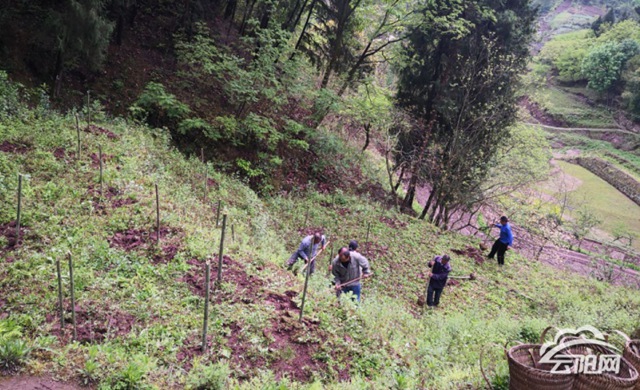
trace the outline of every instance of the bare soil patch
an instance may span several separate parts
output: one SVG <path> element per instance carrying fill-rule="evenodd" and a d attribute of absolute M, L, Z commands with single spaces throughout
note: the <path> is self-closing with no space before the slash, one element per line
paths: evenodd
<path fill-rule="evenodd" d="M 69 383 L 59 382 L 49 378 L 25 376 L 16 376 L 14 377 L 0 377 L 0 390 L 73 390 L 88 389 L 83 387 Z"/>
<path fill-rule="evenodd" d="M 60 148 L 56 148 L 53 152 L 54 157 L 58 160 L 60 160 L 65 161 L 67 158 L 67 154 L 66 149 L 59 147 Z"/>
<path fill-rule="evenodd" d="M 20 239 L 18 242 L 16 235 L 16 220 L 0 225 L 0 235 L 7 239 L 8 243 L 5 247 L 0 249 L 0 251 L 7 251 L 11 250 L 20 245 L 23 241 L 25 236 L 26 230 L 22 225 L 20 228 Z"/>
<path fill-rule="evenodd" d="M 525 96 L 519 100 L 519 105 L 525 108 L 535 120 L 541 124 L 549 126 L 559 127 L 563 127 L 567 124 L 565 122 L 558 120 L 553 117 L 545 112 L 537 103 L 530 100 L 528 96 Z"/>
<path fill-rule="evenodd" d="M 227 256 L 223 256 L 222 278 L 224 282 L 234 284 L 235 288 L 233 292 L 216 290 L 215 277 L 217 270 L 217 262 L 214 258 L 211 263 L 212 282 L 211 287 L 212 299 L 218 304 L 243 304 L 260 303 L 274 306 L 276 316 L 270 320 L 270 326 L 262 330 L 262 334 L 268 341 L 269 354 L 264 356 L 255 353 L 255 348 L 247 338 L 242 324 L 234 322 L 226 325 L 226 347 L 231 350 L 230 361 L 236 376 L 241 379 L 246 378 L 248 373 L 259 367 L 268 367 L 276 373 L 278 379 L 284 376 L 303 382 L 310 380 L 314 372 L 326 370 L 327 364 L 314 358 L 323 339 L 317 320 L 303 318 L 302 323 L 298 319 L 300 310 L 294 299 L 299 293 L 289 289 L 282 294 L 264 291 L 264 281 L 247 273 L 244 265 Z M 205 263 L 192 258 L 188 262 L 192 267 L 182 279 L 196 295 L 205 296 Z M 200 341 L 192 337 L 178 353 L 178 359 L 186 369 L 190 369 L 194 356 L 201 356 Z M 340 375 L 348 378 L 348 372 Z"/>
<path fill-rule="evenodd" d="M 389 247 L 381 244 L 377 242 L 362 242 L 359 248 L 363 254 L 367 257 L 371 259 L 378 259 L 387 256 Z"/>
<path fill-rule="evenodd" d="M 384 223 L 388 226 L 395 229 L 405 228 L 407 225 L 407 223 L 394 219 L 382 216 L 379 219 L 380 222 Z"/>
<path fill-rule="evenodd" d="M 136 322 L 136 318 L 132 315 L 123 311 L 105 304 L 92 301 L 86 301 L 76 305 L 76 313 L 77 335 L 79 342 L 88 343 L 99 343 L 103 341 L 127 335 L 131 330 Z M 66 343 L 72 341 L 73 329 L 71 318 L 71 306 L 68 301 L 62 304 L 65 306 L 65 327 L 61 329 L 60 319 L 57 314 L 60 310 L 57 306 L 50 309 L 50 314 L 47 314 L 46 319 L 48 323 L 52 324 L 52 334 L 58 337 L 61 342 Z"/>
<path fill-rule="evenodd" d="M 483 264 L 486 259 L 482 251 L 478 248 L 468 246 L 463 249 L 451 249 L 452 252 L 458 255 L 467 257 L 471 259 L 475 260 L 476 264 Z"/>
<path fill-rule="evenodd" d="M 13 143 L 8 141 L 4 141 L 0 146 L 0 151 L 7 153 L 21 154 L 25 154 L 29 151 L 31 150 L 31 146 L 24 144 Z"/>
<path fill-rule="evenodd" d="M 120 138 L 120 137 L 111 131 L 107 129 L 102 128 L 95 125 L 89 125 L 83 130 L 86 132 L 96 135 L 106 135 L 108 139 L 116 140 Z"/>
<path fill-rule="evenodd" d="M 108 240 L 111 247 L 121 249 L 128 252 L 135 250 L 145 250 L 153 264 L 166 264 L 172 260 L 182 247 L 182 232 L 177 229 L 173 229 L 162 227 L 159 232 L 160 234 L 160 248 L 156 244 L 156 239 L 157 235 L 155 230 L 151 231 L 132 229 L 125 231 L 117 232 Z"/>
<path fill-rule="evenodd" d="M 89 154 L 89 158 L 91 159 L 91 166 L 97 170 L 100 166 L 100 159 L 99 154 L 94 152 L 94 153 Z M 114 155 L 108 154 L 104 154 L 103 152 L 102 157 L 103 164 L 114 159 Z"/>
<path fill-rule="evenodd" d="M 222 281 L 236 285 L 234 292 L 222 291 L 216 290 L 216 284 L 218 268 L 218 262 L 217 257 L 211 260 L 211 273 L 210 292 L 216 303 L 233 303 L 242 302 L 246 304 L 253 303 L 255 299 L 261 295 L 264 282 L 253 275 L 248 275 L 245 270 L 245 266 L 225 255 L 223 258 Z M 206 292 L 205 285 L 205 263 L 195 259 L 191 259 L 186 262 L 191 266 L 186 275 L 181 280 L 189 285 L 189 287 L 194 294 L 204 297 Z"/>

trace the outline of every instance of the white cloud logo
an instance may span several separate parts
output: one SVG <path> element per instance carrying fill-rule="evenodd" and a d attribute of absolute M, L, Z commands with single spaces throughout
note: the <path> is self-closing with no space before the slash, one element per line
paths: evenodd
<path fill-rule="evenodd" d="M 568 328 L 559 330 L 556 334 L 552 342 L 546 342 L 541 346 L 540 351 L 541 358 L 540 363 L 554 365 L 550 372 L 558 374 L 565 374 L 582 373 L 586 374 L 619 373 L 621 356 L 618 348 L 606 342 L 606 338 L 603 333 L 593 326 L 588 325 L 575 329 Z M 600 351 L 610 351 L 616 353 L 584 354 L 577 354 L 573 355 L 564 353 L 572 348 L 580 346 L 588 347 Z"/>

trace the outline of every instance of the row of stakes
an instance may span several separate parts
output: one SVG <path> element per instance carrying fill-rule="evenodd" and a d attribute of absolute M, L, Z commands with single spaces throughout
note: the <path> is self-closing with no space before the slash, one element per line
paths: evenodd
<path fill-rule="evenodd" d="M 207 348 L 206 340 L 209 317 L 210 287 L 210 269 L 211 265 L 208 260 L 205 265 L 205 301 L 202 340 L 202 350 L 206 352 Z M 77 339 L 77 331 L 75 309 L 75 300 L 72 256 L 68 252 L 68 260 L 70 284 L 73 333 L 73 339 Z M 225 213 L 222 219 L 221 237 L 218 260 L 217 279 L 216 285 L 220 286 L 222 279 L 222 270 L 224 243 L 227 216 Z M 18 194 L 16 228 L 16 246 L 19 245 L 22 207 L 22 192 L 23 174 L 18 174 Z M 61 328 L 64 328 L 64 318 L 62 280 L 60 262 L 58 258 L 56 265 L 58 280 L 58 292 Z M 155 186 L 156 208 L 156 244 L 160 243 L 160 203 L 158 185 L 156 182 Z M 101 200 L 104 195 L 103 162 L 102 148 L 100 144 L 98 148 L 99 156 L 99 179 Z M 309 266 L 306 271 L 299 321 L 303 320 L 303 312 L 306 299 L 309 276 L 311 267 Z M 79 160 L 82 148 L 81 143 L 80 129 L 78 116 L 76 114 L 77 146 L 77 160 Z M 203 202 L 207 202 L 208 176 L 208 170 L 205 169 Z M 222 202 L 218 200 L 216 211 L 216 227 L 219 225 Z M 367 225 L 366 242 L 368 242 L 371 223 Z M 234 224 L 231 225 L 232 240 L 235 241 Z M 204 163 L 204 149 L 201 149 L 201 158 Z M 307 211 L 305 218 L 305 227 L 308 220 L 309 212 Z"/>
<path fill-rule="evenodd" d="M 204 316 L 202 336 L 202 350 L 206 351 L 207 345 L 206 340 L 209 317 L 209 308 L 211 284 L 210 275 L 210 269 L 211 265 L 208 260 L 205 265 L 205 299 Z M 77 339 L 77 330 L 75 310 L 75 301 L 72 254 L 68 253 L 68 259 L 71 299 L 71 305 L 73 333 L 73 339 Z M 22 187 L 24 175 L 18 174 L 18 197 L 16 227 L 16 246 L 20 241 L 20 234 L 22 207 Z M 217 284 L 219 286 L 222 280 L 222 269 L 224 242 L 227 220 L 227 216 L 225 213 L 222 218 L 222 224 L 220 248 L 218 257 Z M 63 296 L 62 279 L 60 261 L 58 258 L 56 265 L 58 280 L 58 288 L 59 310 L 61 329 L 65 324 L 64 319 Z M 160 201 L 158 185 L 155 183 L 156 213 L 156 243 L 159 244 L 160 238 Z M 104 195 L 103 162 L 102 148 L 99 144 L 99 170 L 100 174 L 99 179 L 101 200 Z M 308 283 L 308 278 L 310 274 L 310 267 L 307 267 L 304 289 L 299 320 L 302 321 Z M 76 115 L 77 133 L 77 158 L 79 158 L 82 149 L 81 146 L 80 127 Z M 217 204 L 216 213 L 216 226 L 219 226 L 220 216 L 220 212 L 222 204 L 220 199 Z M 208 178 L 208 173 L 205 169 L 205 186 L 203 199 L 206 203 L 207 196 Z M 231 225 L 232 240 L 235 241 L 235 232 L 234 225 Z M 202 152 L 202 158 L 204 162 L 204 155 Z"/>

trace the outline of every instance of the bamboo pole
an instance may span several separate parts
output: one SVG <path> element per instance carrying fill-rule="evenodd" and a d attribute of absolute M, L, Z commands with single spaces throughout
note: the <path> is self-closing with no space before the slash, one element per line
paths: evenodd
<path fill-rule="evenodd" d="M 81 149 L 81 139 L 80 134 L 79 119 L 77 113 L 75 115 L 76 122 L 77 140 L 77 151 L 76 158 L 79 162 L 80 159 Z"/>
<path fill-rule="evenodd" d="M 156 240 L 156 244 L 159 245 L 160 237 L 160 215 L 159 196 L 158 185 L 156 182 L 155 186 L 156 202 L 156 234 L 157 232 Z"/>
<path fill-rule="evenodd" d="M 205 162 L 204 153 L 204 148 L 201 148 L 201 159 L 204 166 L 205 175 L 204 176 L 204 190 L 203 203 L 205 203 L 205 205 L 207 201 L 208 183 L 208 168 Z"/>
<path fill-rule="evenodd" d="M 21 216 L 22 188 L 23 176 L 22 174 L 18 174 L 18 180 L 17 205 L 16 228 L 16 241 L 15 245 L 18 246 L 20 242 L 20 234 L 21 220 Z"/>
<path fill-rule="evenodd" d="M 302 299 L 301 304 L 299 319 L 300 322 L 302 322 L 304 309 L 305 304 L 309 278 L 310 274 L 310 271 L 311 267 L 307 267 L 306 269 L 305 282 L 304 286 Z"/>
<path fill-rule="evenodd" d="M 211 262 L 207 261 L 205 267 L 205 295 L 204 312 L 204 316 L 202 338 L 202 351 L 206 353 L 207 347 L 207 342 L 206 338 L 207 334 L 209 313 L 210 289 L 210 263 Z"/>
<path fill-rule="evenodd" d="M 219 253 L 218 266 L 217 276 L 217 280 L 218 288 L 221 284 L 222 280 L 222 275 L 223 253 L 224 241 L 225 233 L 227 216 L 225 213 L 223 216 L 222 226 L 221 237 Z"/>
<path fill-rule="evenodd" d="M 64 327 L 64 315 L 63 306 L 62 285 L 61 273 L 60 260 L 56 258 L 56 266 L 58 281 L 58 294 L 59 308 L 59 312 L 61 328 L 62 330 Z"/>
<path fill-rule="evenodd" d="M 368 222 L 367 229 L 366 237 L 365 241 L 365 245 L 368 247 L 365 249 L 369 249 L 369 236 L 371 224 L 371 222 Z"/>
<path fill-rule="evenodd" d="M 90 90 L 87 90 L 87 110 L 88 116 L 87 123 L 87 127 L 89 127 L 91 123 L 91 117 L 90 98 Z"/>
<path fill-rule="evenodd" d="M 232 242 L 235 242 L 235 235 L 234 224 L 231 224 L 232 240 Z"/>
<path fill-rule="evenodd" d="M 75 299 L 75 289 L 73 271 L 73 266 L 71 253 L 68 253 L 68 260 L 69 270 L 71 301 L 72 316 L 73 334 L 73 339 L 77 341 L 77 327 L 76 322 Z"/>
<path fill-rule="evenodd" d="M 100 189 L 101 201 L 104 196 L 103 179 L 103 162 L 102 149 L 101 145 L 98 145 L 99 149 L 99 161 L 100 175 L 99 179 L 100 183 Z"/>
<path fill-rule="evenodd" d="M 219 200 L 217 204 L 216 217 L 216 227 L 220 226 L 219 225 L 219 221 L 221 206 L 221 200 Z"/>

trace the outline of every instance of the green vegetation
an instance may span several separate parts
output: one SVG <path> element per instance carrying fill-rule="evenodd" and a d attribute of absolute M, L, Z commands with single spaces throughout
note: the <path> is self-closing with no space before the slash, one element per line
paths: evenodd
<path fill-rule="evenodd" d="M 553 87 L 549 87 L 540 90 L 531 96 L 534 101 L 548 114 L 555 119 L 565 123 L 569 126 L 593 128 L 609 128 L 616 127 L 611 114 L 607 109 L 601 106 L 591 106 L 583 102 L 576 96 L 561 89 Z"/>
<path fill-rule="evenodd" d="M 582 206 L 573 213 L 575 217 L 579 217 L 581 209 L 586 208 L 592 211 L 593 215 L 601 221 L 599 228 L 612 235 L 618 226 L 622 224 L 627 227 L 630 231 L 640 231 L 640 211 L 637 205 L 606 182 L 580 166 L 560 161 L 558 164 L 566 174 L 579 179 L 581 183 L 575 190 L 570 192 L 571 203 Z M 634 243 L 635 249 L 640 249 L 640 245 Z"/>
<path fill-rule="evenodd" d="M 489 346 L 524 337 L 535 338 L 546 325 L 571 326 L 590 324 L 605 330 L 619 329 L 630 333 L 640 325 L 635 314 L 640 308 L 640 298 L 631 290 L 607 285 L 523 259 L 517 252 L 509 253 L 504 270 L 492 262 L 479 265 L 465 255 L 452 256 L 455 275 L 477 274 L 478 280 L 446 288 L 441 309 L 424 312 L 414 302 L 425 292 L 425 264 L 433 255 L 478 245 L 477 241 L 438 229 L 427 223 L 386 209 L 363 193 L 317 191 L 311 188 L 288 196 L 273 196 L 262 200 L 242 182 L 172 148 L 167 132 L 107 119 L 95 123 L 100 132 L 81 132 L 82 155 L 75 160 L 76 135 L 74 114 L 66 115 L 35 110 L 0 122 L 0 142 L 26 146 L 19 151 L 0 152 L 0 176 L 6 180 L 1 188 L 4 199 L 14 200 L 17 172 L 29 175 L 23 192 L 24 232 L 22 245 L 11 250 L 1 243 L 7 260 L 0 263 L 3 308 L 9 317 L 2 321 L 4 338 L 21 345 L 3 349 L 2 361 L 36 374 L 46 374 L 96 384 L 103 389 L 155 388 L 216 388 L 359 389 L 366 385 L 378 388 L 413 388 L 420 386 L 441 389 L 484 386 L 477 363 L 482 349 L 486 350 L 486 364 L 495 383 L 503 382 L 507 368 L 500 349 Z M 301 237 L 305 217 L 309 227 L 323 227 L 336 248 L 354 238 L 360 240 L 362 252 L 370 258 L 376 276 L 364 285 L 364 301 L 357 310 L 349 300 L 338 304 L 324 274 L 329 257 L 322 257 L 310 285 L 304 323 L 298 326 L 295 309 L 280 310 L 270 299 L 294 292 L 293 300 L 298 306 L 303 280 L 283 270 L 283 262 Z M 209 353 L 199 356 L 203 300 L 192 280 L 202 280 L 202 263 L 216 252 L 220 234 L 211 207 L 219 198 L 234 230 L 234 237 L 227 236 L 225 253 L 232 259 L 223 271 L 223 284 L 213 294 Z M 55 260 L 63 259 L 67 250 L 73 253 L 80 342 L 71 342 L 68 310 L 66 331 L 58 327 Z M 153 184 L 159 184 L 162 227 L 168 229 L 157 248 L 150 238 L 155 225 Z M 100 145 L 104 151 L 107 195 L 99 196 L 97 169 L 90 156 Z M 202 204 L 204 171 L 215 183 L 209 187 L 209 204 Z M 11 200 L 0 225 L 11 221 L 16 210 Z M 140 246 L 129 249 L 118 244 L 123 235 Z M 349 150 L 338 138 L 330 138 L 336 149 Z M 313 366 L 290 368 L 287 364 L 302 360 Z M 92 323 L 105 327 L 103 331 L 88 332 Z M 169 245 L 178 247 L 174 257 L 168 256 Z M 370 225 L 369 242 L 364 240 Z M 66 296 L 69 284 L 63 279 Z"/>

